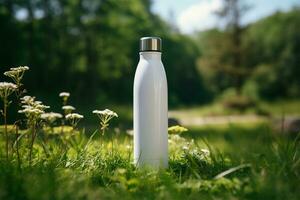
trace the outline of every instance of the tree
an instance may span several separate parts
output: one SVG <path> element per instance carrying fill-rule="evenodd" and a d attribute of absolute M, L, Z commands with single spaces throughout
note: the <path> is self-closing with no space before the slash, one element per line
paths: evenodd
<path fill-rule="evenodd" d="M 247 56 L 247 64 L 250 66 L 254 66 L 255 69 L 252 74 L 251 79 L 256 85 L 259 95 L 264 98 L 269 99 L 287 97 L 291 98 L 300 96 L 300 47 L 300 41 L 299 37 L 300 33 L 300 28 L 298 24 L 300 24 L 300 9 L 299 7 L 287 12 L 278 12 L 249 26 L 245 35 L 245 40 L 244 44 Z"/>
<path fill-rule="evenodd" d="M 240 95 L 242 86 L 244 82 L 249 74 L 250 70 L 245 68 L 243 61 L 245 59 L 245 55 L 243 50 L 242 45 L 243 36 L 245 28 L 241 25 L 242 18 L 250 8 L 248 5 L 244 4 L 242 0 L 223 0 L 223 6 L 218 12 L 217 10 L 217 15 L 224 21 L 226 26 L 225 39 L 228 40 L 226 50 L 229 54 L 229 58 L 227 60 L 227 64 L 223 65 L 225 66 L 224 70 L 225 74 L 231 77 L 233 82 L 233 86 L 234 86 L 236 90 L 238 95 Z"/>
<path fill-rule="evenodd" d="M 184 102 L 189 103 L 199 102 L 202 89 L 201 80 L 195 70 L 195 61 L 198 55 L 197 48 L 190 39 L 172 31 L 170 26 L 151 10 L 151 0 L 0 0 L 0 46 L 0 74 L 10 67 L 18 65 L 29 65 L 32 70 L 25 78 L 25 83 L 33 95 L 39 94 L 48 99 L 53 99 L 59 91 L 64 90 L 72 91 L 74 101 L 82 104 L 101 103 L 109 103 L 113 102 L 124 103 L 131 103 L 134 72 L 138 61 L 139 37 L 155 35 L 163 38 L 165 64 L 168 71 L 168 77 L 172 84 L 170 92 L 172 104 Z M 22 19 L 15 17 L 21 13 L 25 14 Z M 199 92 L 199 94 L 190 97 L 191 89 L 194 93 Z"/>

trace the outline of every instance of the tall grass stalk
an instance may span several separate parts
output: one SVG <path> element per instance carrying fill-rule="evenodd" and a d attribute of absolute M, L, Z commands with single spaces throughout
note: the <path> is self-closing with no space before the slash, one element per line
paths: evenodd
<path fill-rule="evenodd" d="M 36 122 L 34 121 L 32 122 L 31 131 L 31 139 L 29 149 L 29 165 L 31 165 L 32 161 L 32 155 L 33 147 L 36 136 Z"/>
<path fill-rule="evenodd" d="M 17 88 L 16 84 L 4 82 L 0 82 L 0 97 L 3 101 L 3 109 L 2 114 L 4 118 L 4 130 L 6 141 L 5 150 L 6 148 L 6 158 L 8 161 L 9 155 L 9 138 L 8 134 L 7 119 L 7 109 L 10 103 L 8 100 L 9 95 L 11 95 Z"/>
<path fill-rule="evenodd" d="M 6 141 L 5 147 L 6 151 L 6 158 L 8 161 L 9 153 L 9 140 L 7 126 L 7 109 L 8 105 L 7 100 L 6 98 L 3 99 L 4 103 L 3 113 L 4 121 L 4 129 Z"/>
<path fill-rule="evenodd" d="M 16 130 L 16 137 L 15 142 L 16 146 L 16 150 L 18 165 L 19 170 L 21 167 L 21 161 L 19 149 L 19 129 L 18 125 L 15 126 Z"/>

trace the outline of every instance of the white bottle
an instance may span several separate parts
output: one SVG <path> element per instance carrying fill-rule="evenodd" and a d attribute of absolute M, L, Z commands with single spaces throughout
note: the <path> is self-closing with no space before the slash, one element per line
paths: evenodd
<path fill-rule="evenodd" d="M 161 39 L 157 37 L 144 37 L 140 39 L 140 59 L 136 71 L 134 81 L 134 161 L 137 167 L 146 166 L 153 168 L 164 168 L 168 167 L 168 106 L 167 81 L 165 71 L 161 59 Z"/>

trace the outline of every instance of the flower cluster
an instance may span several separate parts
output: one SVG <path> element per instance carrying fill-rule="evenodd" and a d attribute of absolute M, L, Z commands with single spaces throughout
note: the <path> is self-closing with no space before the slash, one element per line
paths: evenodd
<path fill-rule="evenodd" d="M 207 149 L 203 149 L 188 147 L 187 147 L 183 148 L 183 149 L 186 155 L 187 154 L 188 154 L 200 160 L 205 160 L 209 159 L 210 153 L 211 152 Z"/>
<path fill-rule="evenodd" d="M 70 95 L 70 93 L 66 92 L 62 92 L 58 95 L 61 97 L 69 97 Z"/>
<path fill-rule="evenodd" d="M 73 113 L 71 112 L 75 110 L 75 107 L 74 107 L 70 105 L 66 105 L 61 108 L 63 109 L 65 114 L 67 115 L 71 113 Z"/>
<path fill-rule="evenodd" d="M 17 89 L 17 85 L 16 85 L 12 83 L 4 82 L 0 82 L 0 97 L 3 99 L 5 99 Z"/>
<path fill-rule="evenodd" d="M 76 127 L 79 121 L 84 118 L 84 116 L 77 113 L 71 113 L 67 115 L 66 114 L 66 119 L 70 122 L 73 127 Z"/>
<path fill-rule="evenodd" d="M 41 119 L 45 120 L 47 123 L 51 124 L 56 121 L 56 120 L 61 118 L 63 117 L 60 113 L 50 112 L 49 113 L 45 113 L 41 114 Z"/>
<path fill-rule="evenodd" d="M 30 69 L 29 68 L 28 66 L 18 66 L 20 67 L 10 68 L 11 71 L 15 71 L 24 72 Z"/>
<path fill-rule="evenodd" d="M 32 104 L 34 102 L 35 98 L 36 97 L 27 96 L 25 96 L 21 98 L 21 103 L 24 104 Z"/>
<path fill-rule="evenodd" d="M 200 150 L 205 156 L 209 156 L 210 155 L 210 151 L 207 149 L 200 149 Z"/>
<path fill-rule="evenodd" d="M 180 134 L 184 132 L 188 131 L 188 129 L 184 127 L 177 125 L 175 126 L 173 126 L 168 128 L 168 133 L 171 134 Z"/>
<path fill-rule="evenodd" d="M 41 114 L 43 114 L 46 108 L 47 109 L 51 107 L 43 105 L 41 101 L 35 101 L 35 97 L 28 96 L 24 96 L 21 100 L 23 110 L 20 110 L 17 112 L 25 114 L 26 117 L 31 120 L 40 118 Z"/>
<path fill-rule="evenodd" d="M 108 109 L 104 109 L 106 110 L 94 110 L 93 113 L 97 115 L 99 117 L 100 121 L 100 127 L 102 131 L 102 135 L 104 135 L 105 130 L 108 128 L 109 124 L 109 122 L 112 118 L 117 117 L 118 117 L 117 113 L 114 112 Z"/>
<path fill-rule="evenodd" d="M 61 92 L 59 96 L 62 100 L 63 105 L 62 106 L 63 114 L 52 112 L 46 112 L 46 109 L 51 107 L 44 105 L 42 101 L 37 101 L 35 97 L 31 96 L 23 96 L 26 91 L 21 89 L 23 88 L 22 79 L 25 73 L 30 68 L 26 66 L 20 66 L 18 67 L 12 68 L 8 71 L 4 72 L 4 75 L 12 79 L 12 83 L 6 82 L 0 82 L 0 98 L 3 99 L 3 110 L 0 110 L 1 113 L 4 117 L 4 131 L 6 138 L 6 157 L 9 158 L 9 149 L 12 149 L 12 153 L 17 152 L 18 158 L 21 158 L 18 151 L 19 147 L 23 147 L 23 145 L 18 145 L 19 140 L 22 138 L 18 131 L 23 125 L 23 119 L 18 120 L 15 124 L 17 136 L 13 144 L 10 144 L 10 136 L 8 135 L 7 118 L 7 109 L 11 102 L 8 99 L 9 95 L 15 93 L 18 100 L 18 107 L 22 107 L 17 112 L 25 115 L 26 127 L 25 131 L 31 135 L 27 138 L 29 143 L 28 147 L 29 164 L 31 165 L 35 141 L 41 129 L 46 130 L 43 132 L 47 134 L 47 130 L 51 129 L 52 133 L 55 133 L 55 128 L 61 129 L 63 143 L 67 145 L 69 144 L 78 149 L 76 139 L 72 138 L 68 141 L 69 137 L 65 137 L 64 130 L 69 128 L 72 132 L 76 131 L 75 129 L 80 120 L 84 118 L 84 116 L 73 112 L 76 108 L 68 104 L 68 101 L 70 97 L 70 93 L 66 92 Z M 108 109 L 103 110 L 95 110 L 92 112 L 100 118 L 100 126 L 103 134 L 108 127 L 111 119 L 118 116 L 116 113 Z M 61 126 L 55 127 L 54 124 L 57 120 L 61 121 Z M 67 120 L 72 127 L 68 126 L 65 126 L 65 120 Z M 43 148 L 46 154 L 49 154 L 47 148 Z M 117 129 L 114 131 L 118 134 L 121 130 Z M 113 140 L 111 144 L 113 150 Z M 19 165 L 21 163 L 18 159 Z M 95 131 L 96 134 L 99 131 Z M 93 138 L 91 137 L 89 141 Z"/>
<path fill-rule="evenodd" d="M 59 94 L 59 98 L 60 96 L 63 100 L 63 105 L 66 105 L 70 96 L 70 93 L 66 92 L 62 92 Z"/>
<path fill-rule="evenodd" d="M 168 141 L 172 146 L 173 144 L 176 145 L 182 144 L 186 144 L 186 142 L 185 138 L 181 137 L 180 136 L 176 134 L 173 134 L 169 136 Z"/>
<path fill-rule="evenodd" d="M 118 117 L 117 113 L 114 112 L 108 109 L 106 109 L 101 111 L 99 110 L 94 110 L 93 113 L 98 115 L 98 116 L 100 119 L 104 117 L 109 118 L 110 118 L 110 119 L 114 117 Z"/>
<path fill-rule="evenodd" d="M 83 115 L 81 115 L 77 113 L 70 113 L 72 114 L 68 114 L 66 117 L 66 119 L 70 120 L 71 119 L 80 119 L 84 118 Z"/>
<path fill-rule="evenodd" d="M 25 72 L 25 71 L 29 70 L 29 67 L 27 66 L 19 66 L 21 67 L 11 68 L 10 69 L 10 70 L 4 73 L 4 75 L 9 77 L 12 78 L 15 83 L 19 86 L 21 85 L 21 81 Z"/>

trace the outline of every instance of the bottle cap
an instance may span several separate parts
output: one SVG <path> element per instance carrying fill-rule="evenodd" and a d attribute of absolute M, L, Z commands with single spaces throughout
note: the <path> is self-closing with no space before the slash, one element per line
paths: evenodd
<path fill-rule="evenodd" d="M 140 50 L 141 52 L 148 51 L 152 51 L 161 52 L 161 47 L 162 45 L 161 38 L 157 37 L 142 37 L 140 40 Z"/>

